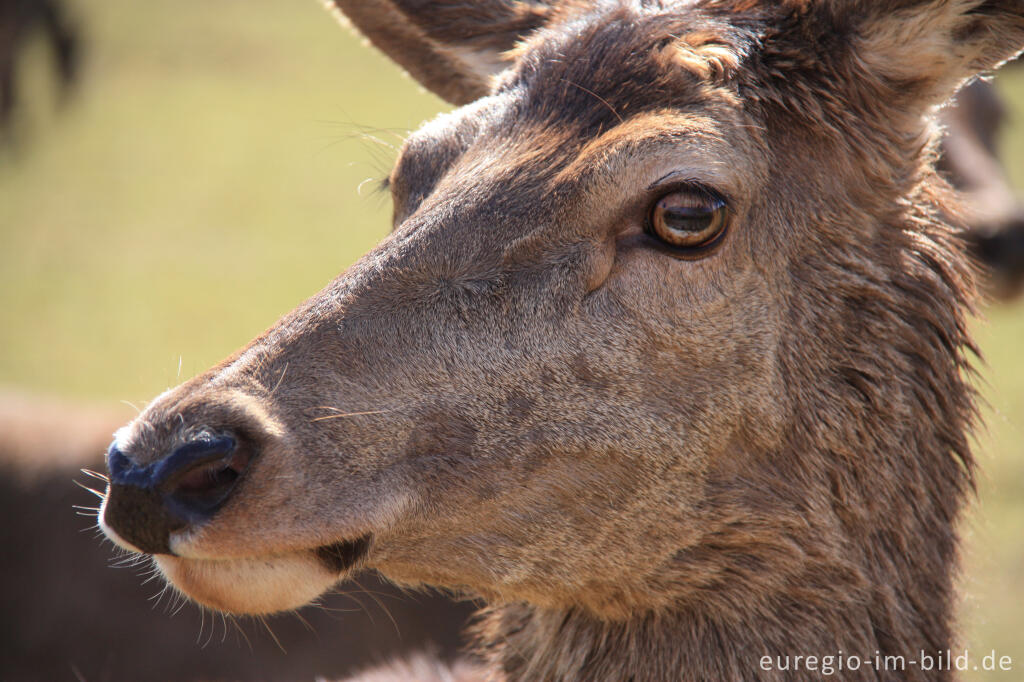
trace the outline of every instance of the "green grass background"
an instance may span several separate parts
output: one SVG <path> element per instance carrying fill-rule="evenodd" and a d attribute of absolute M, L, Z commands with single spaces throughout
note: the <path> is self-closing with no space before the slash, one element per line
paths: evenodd
<path fill-rule="evenodd" d="M 276 2 L 269 0 L 180 0 L 174 3 L 77 0 L 71 4 L 87 35 L 86 72 L 76 98 L 57 108 L 44 48 L 36 44 L 22 72 L 26 103 L 18 123 L 19 144 L 0 149 L 0 385 L 97 401 L 145 403 L 151 396 L 225 357 L 330 280 L 386 234 L 390 201 L 362 182 L 386 175 L 401 136 L 446 107 L 337 24 L 316 2 Z M 983 475 L 979 498 L 964 529 L 967 542 L 962 614 L 967 644 L 977 656 L 992 649 L 1013 658 L 1015 672 L 968 675 L 969 680 L 1024 680 L 1024 302 L 990 308 L 975 326 L 987 363 L 984 369 L 987 429 L 978 436 Z M 1024 189 L 1024 68 L 999 80 L 1017 124 L 1002 142 L 1015 184 Z"/>

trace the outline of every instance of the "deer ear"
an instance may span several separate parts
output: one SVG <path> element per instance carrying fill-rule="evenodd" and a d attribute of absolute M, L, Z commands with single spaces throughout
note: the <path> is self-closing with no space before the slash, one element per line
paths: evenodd
<path fill-rule="evenodd" d="M 940 104 L 949 98 L 964 82 L 981 73 L 994 69 L 1024 50 L 1024 0 L 887 0 L 866 2 L 838 0 L 837 5 L 858 6 L 846 10 L 848 25 L 855 26 L 854 59 L 891 90 L 912 97 L 925 106 Z"/>
<path fill-rule="evenodd" d="M 462 0 L 329 0 L 329 4 L 345 17 L 379 49 L 396 62 L 425 87 L 452 104 L 465 104 L 487 94 L 491 77 L 504 69 L 507 63 L 504 54 L 522 39 L 547 21 L 551 8 L 548 2 L 520 0 L 477 0 L 473 3 Z"/>

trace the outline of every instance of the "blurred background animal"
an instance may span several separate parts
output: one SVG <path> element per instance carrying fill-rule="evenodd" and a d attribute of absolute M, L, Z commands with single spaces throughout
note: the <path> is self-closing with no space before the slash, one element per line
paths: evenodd
<path fill-rule="evenodd" d="M 19 92 L 18 84 L 19 64 L 31 39 L 41 37 L 52 54 L 52 62 L 60 93 L 67 95 L 79 77 L 82 39 L 79 27 L 71 18 L 63 0 L 0 0 L 0 134 L 9 131 L 15 115 Z"/>
<path fill-rule="evenodd" d="M 963 194 L 963 203 L 969 228 L 965 234 L 974 256 L 984 269 L 983 287 L 989 295 L 1006 300 L 1015 298 L 1024 286 L 1024 205 L 1009 179 L 999 151 L 999 142 L 1009 122 L 1006 104 L 990 80 L 977 80 L 960 91 L 951 105 L 945 108 L 941 119 L 947 131 L 941 149 L 939 168 Z"/>

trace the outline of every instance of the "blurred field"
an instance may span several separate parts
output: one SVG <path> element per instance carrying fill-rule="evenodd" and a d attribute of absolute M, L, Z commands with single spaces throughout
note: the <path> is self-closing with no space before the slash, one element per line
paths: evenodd
<path fill-rule="evenodd" d="M 88 32 L 87 73 L 78 97 L 61 116 L 49 116 L 47 78 L 31 78 L 33 105 L 24 118 L 24 143 L 0 162 L 0 349 L 0 381 L 83 396 L 143 401 L 177 380 L 180 357 L 182 377 L 207 368 L 320 288 L 384 235 L 389 224 L 390 201 L 359 183 L 386 175 L 395 152 L 363 137 L 364 132 L 391 145 L 443 107 L 343 29 L 315 2 L 283 3 L 252 1 L 145 3 L 111 0 L 76 5 Z M 40 50 L 31 76 L 42 76 L 44 53 Z"/>
<path fill-rule="evenodd" d="M 72 4 L 87 33 L 86 76 L 77 95 L 62 112 L 55 111 L 43 49 L 37 48 L 24 73 L 29 98 L 19 126 L 20 144 L 0 152 L 0 385 L 110 402 L 126 400 L 140 405 L 160 391 L 223 358 L 325 284 L 385 234 L 389 223 L 389 199 L 374 192 L 372 180 L 385 176 L 402 135 L 445 107 L 332 20 L 316 2 L 281 3 L 268 0 L 184 0 L 174 3 L 80 0 Z M 967 680 L 1024 678 L 1024 304 L 986 310 L 987 321 L 975 325 L 986 360 L 987 430 L 980 434 L 978 451 L 983 471 L 979 500 L 964 530 L 968 539 L 962 615 L 971 652 L 1012 655 L 1015 671 Z M 1016 186 L 1024 188 L 1024 69 L 1017 69 L 999 83 L 1012 105 L 1018 126 L 1003 142 Z"/>

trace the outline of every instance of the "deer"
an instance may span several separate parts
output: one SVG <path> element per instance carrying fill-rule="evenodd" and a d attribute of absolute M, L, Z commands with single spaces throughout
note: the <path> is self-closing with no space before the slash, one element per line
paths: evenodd
<path fill-rule="evenodd" d="M 957 226 L 956 196 L 934 168 L 941 106 L 963 86 L 1024 49 L 1024 6 L 1017 0 L 614 0 L 518 1 L 334 0 L 333 8 L 422 85 L 456 106 L 409 135 L 385 184 L 394 206 L 392 232 L 358 262 L 223 363 L 163 393 L 117 433 L 106 455 L 109 480 L 97 523 L 109 539 L 127 551 L 150 556 L 169 584 L 203 607 L 239 615 L 299 609 L 350 576 L 370 569 L 403 586 L 442 588 L 486 603 L 468 634 L 475 660 L 451 674 L 487 680 L 819 680 L 823 667 L 784 667 L 783 657 L 838 655 L 846 679 L 952 680 L 954 670 L 872 666 L 881 657 L 914 656 L 953 648 L 958 523 L 976 474 L 968 435 L 977 418 L 971 376 L 976 350 L 967 325 L 976 305 L 974 275 Z"/>

